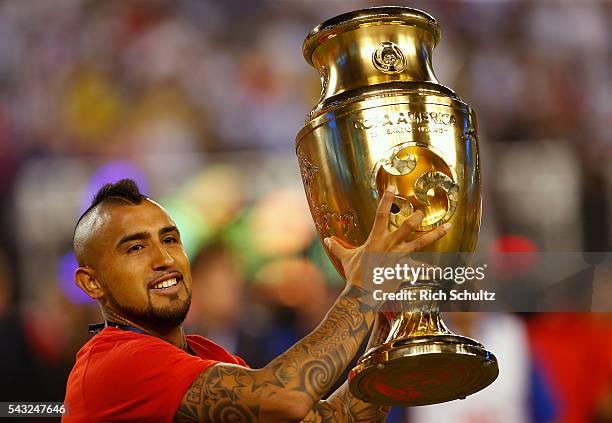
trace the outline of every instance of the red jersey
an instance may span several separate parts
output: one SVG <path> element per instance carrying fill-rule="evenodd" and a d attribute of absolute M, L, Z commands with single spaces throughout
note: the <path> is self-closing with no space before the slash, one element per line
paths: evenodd
<path fill-rule="evenodd" d="M 229 353 L 219 345 L 198 335 L 186 335 L 187 344 L 196 355 L 191 355 L 162 339 L 153 336 L 111 327 L 106 327 L 81 348 L 77 355 L 76 362 L 68 378 L 65 402 L 67 412 L 62 422 L 172 422 L 184 395 L 194 380 L 202 371 L 219 362 L 235 364 L 247 366 L 242 359 Z"/>

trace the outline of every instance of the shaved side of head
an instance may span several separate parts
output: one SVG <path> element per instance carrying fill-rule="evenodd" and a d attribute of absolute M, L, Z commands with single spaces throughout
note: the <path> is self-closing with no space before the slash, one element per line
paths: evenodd
<path fill-rule="evenodd" d="M 73 248 L 77 261 L 79 267 L 91 265 L 91 258 L 88 253 L 90 249 L 89 246 L 92 241 L 93 236 L 101 226 L 102 222 L 100 214 L 100 205 L 89 209 L 79 220 L 74 231 L 73 242 Z"/>
<path fill-rule="evenodd" d="M 138 187 L 134 181 L 129 179 L 123 179 L 115 183 L 104 185 L 97 193 L 92 201 L 91 205 L 82 215 L 79 219 L 74 230 L 73 241 L 73 247 L 77 260 L 79 266 L 91 266 L 93 258 L 91 253 L 92 249 L 92 242 L 95 242 L 95 236 L 103 225 L 105 218 L 104 208 L 121 205 L 137 205 L 142 203 L 142 201 L 148 198 L 140 192 Z"/>

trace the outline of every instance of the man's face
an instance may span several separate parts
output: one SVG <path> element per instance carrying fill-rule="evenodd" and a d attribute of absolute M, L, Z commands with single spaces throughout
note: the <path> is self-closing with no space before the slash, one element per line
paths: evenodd
<path fill-rule="evenodd" d="M 140 205 L 110 205 L 103 208 L 100 215 L 101 220 L 93 247 L 96 259 L 94 267 L 96 278 L 99 282 L 104 293 L 103 305 L 134 322 L 153 329 L 164 329 L 178 326 L 184 319 L 190 306 L 191 296 L 191 278 L 189 262 L 175 224 L 164 210 L 157 204 L 149 200 L 144 200 Z"/>

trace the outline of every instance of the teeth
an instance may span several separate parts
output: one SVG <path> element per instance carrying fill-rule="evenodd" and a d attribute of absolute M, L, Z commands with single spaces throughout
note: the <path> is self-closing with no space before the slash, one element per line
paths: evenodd
<path fill-rule="evenodd" d="M 172 279 L 165 280 L 154 285 L 153 288 L 156 289 L 161 289 L 170 287 L 175 285 L 178 283 L 176 279 L 177 278 L 170 278 Z"/>

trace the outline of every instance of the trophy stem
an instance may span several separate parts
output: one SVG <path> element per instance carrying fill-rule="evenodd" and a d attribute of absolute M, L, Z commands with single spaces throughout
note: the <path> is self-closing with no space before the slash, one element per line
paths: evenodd
<path fill-rule="evenodd" d="M 439 335 L 452 335 L 452 333 L 445 325 L 439 312 L 439 301 L 435 299 L 435 293 L 440 290 L 440 285 L 434 281 L 428 281 L 424 283 L 408 284 L 402 289 L 414 292 L 413 296 L 418 299 L 407 304 L 402 303 L 403 308 L 396 313 L 385 314 L 390 321 L 390 330 L 385 342 L 395 342 L 403 339 L 422 336 Z"/>
<path fill-rule="evenodd" d="M 407 297 L 415 299 L 398 302 L 400 308 L 383 312 L 389 322 L 389 332 L 384 343 L 368 350 L 349 374 L 349 388 L 356 397 L 366 402 L 388 405 L 418 406 L 438 403 L 463 398 L 488 386 L 498 375 L 497 359 L 479 343 L 473 339 L 453 334 L 446 326 L 441 318 L 436 294 L 440 291 L 440 284 L 435 281 L 428 280 L 415 283 L 407 283 L 400 289 L 414 293 Z"/>

